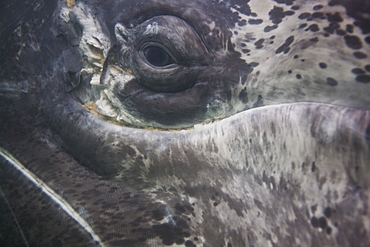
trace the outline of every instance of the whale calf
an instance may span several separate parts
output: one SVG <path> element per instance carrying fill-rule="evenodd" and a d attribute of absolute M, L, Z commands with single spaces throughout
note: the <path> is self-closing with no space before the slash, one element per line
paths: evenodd
<path fill-rule="evenodd" d="M 366 246 L 370 245 L 369 189 L 370 161 L 370 0 L 259 0 L 242 1 L 234 0 L 169 0 L 19 1 L 3 2 L 0 26 L 0 170 L 1 246 Z"/>

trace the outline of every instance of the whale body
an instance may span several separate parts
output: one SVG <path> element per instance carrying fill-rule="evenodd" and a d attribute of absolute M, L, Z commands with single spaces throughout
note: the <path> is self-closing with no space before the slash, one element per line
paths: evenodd
<path fill-rule="evenodd" d="M 50 1 L 4 1 L 0 24 L 0 169 L 1 246 L 366 246 L 370 245 L 369 189 L 370 163 L 370 1 L 366 0 L 252 0 L 248 1 L 228 0 L 164 0 Z"/>

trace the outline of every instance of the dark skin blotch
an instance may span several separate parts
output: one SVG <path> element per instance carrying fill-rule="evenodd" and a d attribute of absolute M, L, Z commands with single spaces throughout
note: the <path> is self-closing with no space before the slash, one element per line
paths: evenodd
<path fill-rule="evenodd" d="M 323 63 L 319 63 L 319 67 L 323 69 L 327 68 L 327 64 L 322 62 Z"/>
<path fill-rule="evenodd" d="M 343 20 L 343 19 L 339 13 L 337 11 L 334 15 L 329 13 L 327 15 L 329 23 L 330 22 L 342 22 Z"/>
<path fill-rule="evenodd" d="M 152 215 L 153 219 L 158 220 L 156 221 L 160 221 L 163 220 L 165 216 L 163 212 L 163 210 L 157 209 L 156 209 L 152 211 Z"/>
<path fill-rule="evenodd" d="M 367 58 L 367 55 L 365 53 L 361 52 L 356 52 L 352 54 L 358 59 L 363 59 Z"/>
<path fill-rule="evenodd" d="M 330 207 L 326 207 L 328 208 L 325 208 L 324 213 L 325 217 L 330 218 L 332 214 L 332 209 Z"/>
<path fill-rule="evenodd" d="M 179 204 L 176 204 L 175 209 L 180 212 L 182 213 L 186 212 L 186 211 L 185 207 Z"/>
<path fill-rule="evenodd" d="M 252 25 L 257 25 L 262 23 L 264 21 L 261 19 L 251 19 L 247 22 Z"/>
<path fill-rule="evenodd" d="M 185 246 L 188 247 L 195 247 L 196 246 L 191 240 L 187 240 L 185 243 Z"/>
<path fill-rule="evenodd" d="M 325 229 L 327 226 L 327 219 L 326 221 L 325 217 L 320 217 L 318 220 L 319 226 L 320 228 Z"/>
<path fill-rule="evenodd" d="M 370 75 L 362 74 L 363 75 L 359 75 L 356 77 L 356 81 L 362 83 L 370 83 Z"/>
<path fill-rule="evenodd" d="M 282 19 L 287 15 L 291 15 L 286 13 L 285 13 L 283 8 L 274 6 L 274 7 L 269 13 L 270 19 L 274 24 L 278 24 L 282 22 Z"/>
<path fill-rule="evenodd" d="M 341 29 L 338 30 L 336 30 L 336 34 L 340 36 L 344 36 L 346 33 L 347 32 Z"/>
<path fill-rule="evenodd" d="M 260 39 L 253 44 L 257 47 L 263 46 L 262 45 L 265 40 L 266 39 L 264 39 Z"/>
<path fill-rule="evenodd" d="M 362 69 L 360 68 L 355 68 L 351 70 L 352 73 L 356 75 L 363 74 L 367 73 Z"/>
<path fill-rule="evenodd" d="M 301 14 L 297 17 L 302 20 L 309 18 L 311 15 L 310 13 L 306 12 Z"/>
<path fill-rule="evenodd" d="M 368 65 L 365 66 L 366 71 L 370 72 L 370 64 Z"/>
<path fill-rule="evenodd" d="M 311 171 L 314 172 L 315 172 L 316 168 L 315 162 L 312 162 Z"/>
<path fill-rule="evenodd" d="M 264 28 L 264 32 L 269 32 L 277 28 L 279 26 L 276 25 L 272 25 L 274 26 L 267 26 Z"/>
<path fill-rule="evenodd" d="M 313 19 L 318 18 L 323 18 L 324 17 L 324 13 L 320 12 L 314 12 L 312 15 L 312 17 Z"/>
<path fill-rule="evenodd" d="M 308 31 L 309 30 L 313 32 L 316 32 L 320 30 L 317 24 L 313 24 L 309 26 L 305 31 Z"/>
<path fill-rule="evenodd" d="M 326 81 L 328 85 L 333 86 L 337 86 L 338 84 L 338 82 L 334 79 L 330 77 L 328 77 Z"/>
<path fill-rule="evenodd" d="M 287 38 L 284 44 L 283 44 L 277 49 L 275 53 L 278 54 L 283 52 L 292 44 L 294 40 L 294 36 L 291 36 Z"/>
<path fill-rule="evenodd" d="M 368 37 L 365 37 L 365 42 L 368 44 L 370 44 L 370 36 L 366 36 Z"/>
<path fill-rule="evenodd" d="M 347 46 L 352 49 L 361 49 L 362 47 L 362 43 L 360 39 L 356 36 L 352 35 L 347 35 L 345 36 L 344 37 L 345 41 Z"/>
<path fill-rule="evenodd" d="M 247 101 L 249 101 L 247 91 L 245 87 L 239 94 L 239 100 L 243 103 L 245 104 L 249 102 Z"/>
<path fill-rule="evenodd" d="M 354 29 L 353 25 L 351 25 L 347 24 L 346 27 L 346 31 L 350 33 L 353 33 L 353 29 Z"/>
<path fill-rule="evenodd" d="M 311 225 L 315 228 L 318 228 L 319 226 L 319 220 L 314 216 L 313 218 L 312 216 L 310 223 L 311 221 Z"/>
<path fill-rule="evenodd" d="M 292 6 L 291 9 L 294 10 L 298 10 L 300 7 L 296 5 L 294 6 Z"/>
<path fill-rule="evenodd" d="M 323 5 L 317 5 L 313 7 L 313 10 L 319 10 L 324 7 L 323 6 Z"/>

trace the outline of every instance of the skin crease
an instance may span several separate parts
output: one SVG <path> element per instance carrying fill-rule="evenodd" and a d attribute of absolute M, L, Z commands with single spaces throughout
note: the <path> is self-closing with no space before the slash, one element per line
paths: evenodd
<path fill-rule="evenodd" d="M 235 1 L 154 1 L 148 1 L 44 2 L 6 3 L 4 16 L 0 26 L 2 60 L 0 66 L 0 154 L 1 216 L 4 223 L 0 230 L 0 246 L 313 246 L 368 246 L 370 225 L 368 212 L 370 143 L 369 83 L 367 82 L 369 59 L 360 54 L 369 54 L 369 34 L 365 26 L 368 2 L 351 4 L 346 1 L 252 1 L 248 3 Z M 180 71 L 191 70 L 191 82 L 167 87 L 163 81 L 172 81 L 165 68 L 155 68 L 143 54 L 146 42 L 159 43 L 170 52 Z M 111 104 L 112 116 L 103 116 L 109 112 L 103 103 Z M 152 79 L 158 85 L 164 85 L 166 92 L 160 87 L 150 88 Z M 10 15 L 17 5 L 20 14 Z"/>

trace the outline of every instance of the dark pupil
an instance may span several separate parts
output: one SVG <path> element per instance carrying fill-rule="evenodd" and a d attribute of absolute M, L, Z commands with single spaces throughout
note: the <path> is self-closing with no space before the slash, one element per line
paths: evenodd
<path fill-rule="evenodd" d="M 151 46 L 144 49 L 144 53 L 145 57 L 149 63 L 155 66 L 159 67 L 168 65 L 172 63 L 171 57 L 169 55 L 166 51 L 159 47 L 153 46 Z"/>

